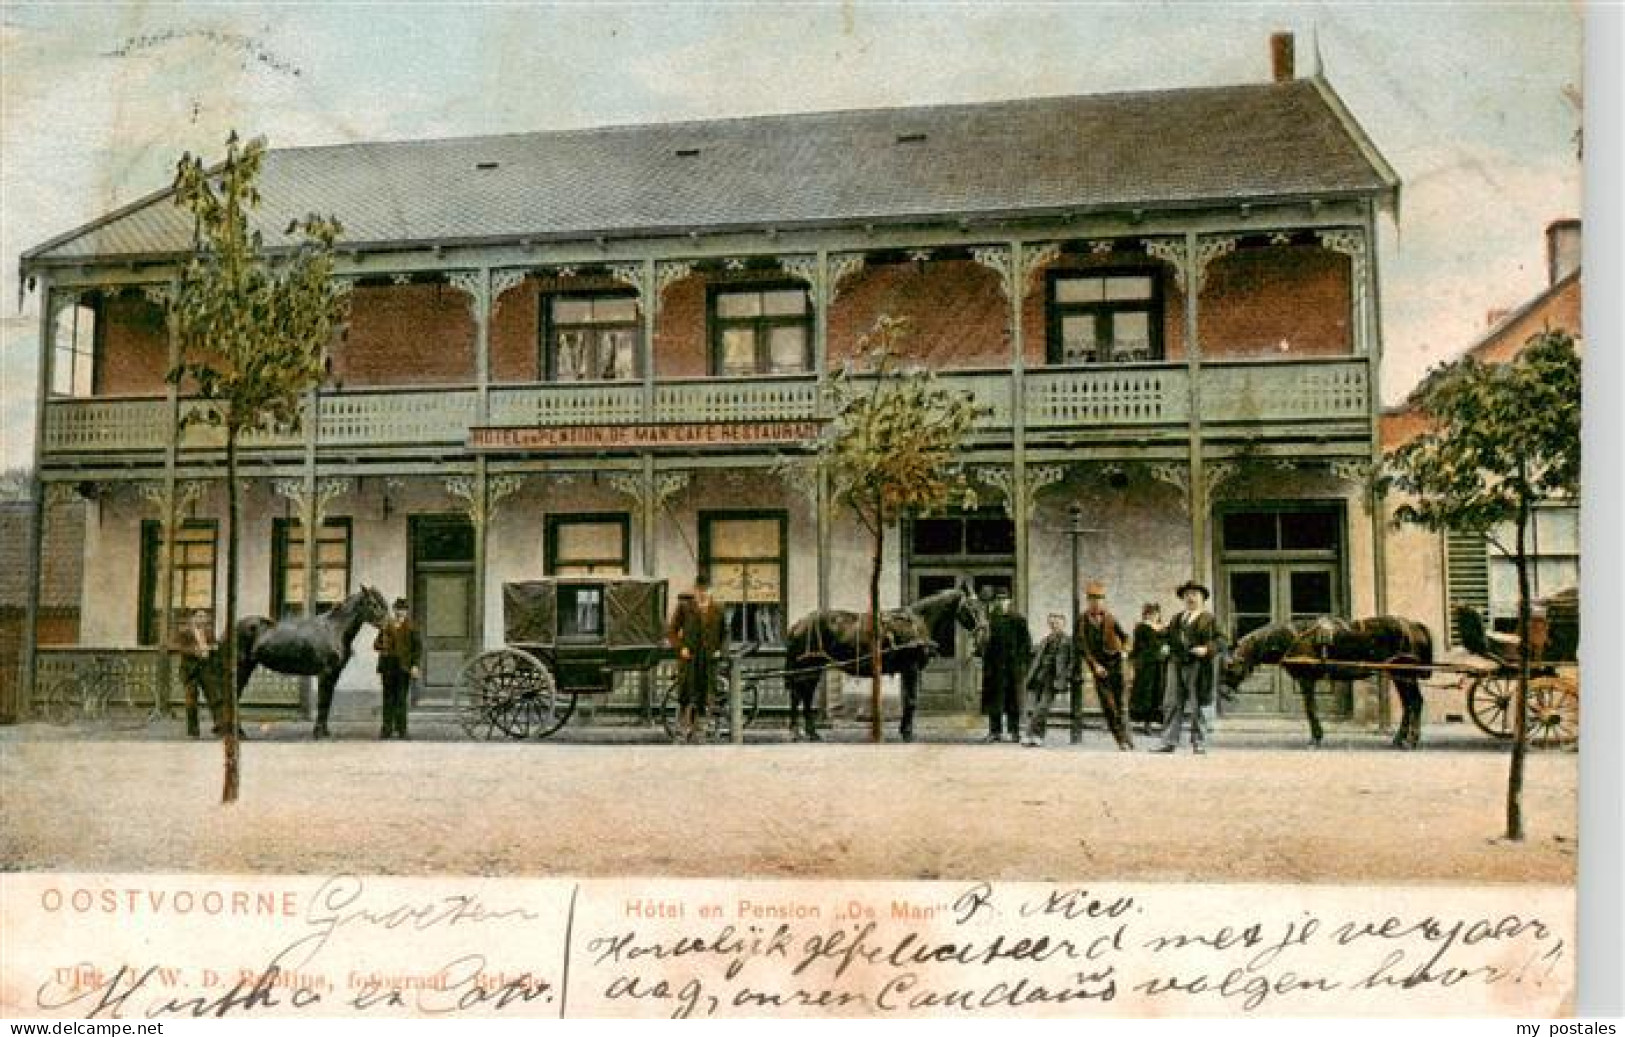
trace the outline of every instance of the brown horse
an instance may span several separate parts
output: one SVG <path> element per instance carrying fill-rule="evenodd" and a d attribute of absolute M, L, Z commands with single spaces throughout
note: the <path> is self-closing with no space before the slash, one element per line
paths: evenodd
<path fill-rule="evenodd" d="M 813 702 L 819 682 L 829 667 L 856 676 L 872 675 L 872 638 L 868 614 L 841 610 L 812 612 L 796 622 L 785 635 L 785 679 L 791 697 L 790 728 L 796 738 L 804 736 L 796 724 L 799 711 L 808 740 L 818 740 L 813 713 Z M 882 673 L 900 675 L 902 682 L 902 715 L 899 732 L 903 741 L 912 741 L 920 673 L 938 650 L 931 633 L 939 618 L 951 615 L 965 629 L 974 633 L 978 650 L 985 641 L 988 625 L 985 609 L 970 589 L 955 587 L 934 593 L 907 607 L 882 613 Z"/>
<path fill-rule="evenodd" d="M 1423 698 L 1418 683 L 1429 676 L 1433 652 L 1431 634 L 1423 624 L 1393 615 L 1350 621 L 1329 617 L 1293 624 L 1279 624 L 1258 629 L 1241 638 L 1224 658 L 1220 678 L 1227 691 L 1233 691 L 1259 665 L 1278 663 L 1297 682 L 1311 729 L 1312 745 L 1319 746 L 1324 732 L 1316 711 L 1314 686 L 1321 680 L 1353 680 L 1381 672 L 1391 677 L 1402 702 L 1402 720 L 1392 742 L 1397 748 L 1414 749 L 1419 745 Z M 1361 667 L 1361 662 L 1405 667 L 1390 671 Z"/>

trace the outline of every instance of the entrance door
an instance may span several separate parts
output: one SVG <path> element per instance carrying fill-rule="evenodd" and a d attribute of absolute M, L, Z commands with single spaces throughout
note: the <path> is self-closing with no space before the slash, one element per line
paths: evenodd
<path fill-rule="evenodd" d="M 1305 562 L 1281 563 L 1227 566 L 1224 603 L 1236 640 L 1263 626 L 1338 614 L 1336 567 L 1329 563 Z M 1302 704 L 1294 682 L 1274 666 L 1257 669 L 1239 688 L 1239 700 L 1226 708 L 1237 713 L 1302 713 Z M 1331 702 L 1326 705 L 1335 712 L 1340 704 Z"/>
<path fill-rule="evenodd" d="M 419 516 L 412 518 L 412 611 L 423 637 L 424 656 L 422 686 L 414 691 L 413 705 L 450 705 L 454 700 L 456 683 L 463 667 L 478 648 L 477 632 L 473 629 L 474 598 L 473 529 L 467 519 L 456 516 Z"/>
<path fill-rule="evenodd" d="M 976 710 L 980 701 L 980 662 L 975 653 L 974 634 L 960 626 L 951 614 L 940 617 L 931 633 L 938 646 L 938 654 L 921 675 L 921 706 L 948 711 Z M 1014 580 L 1013 572 L 1003 567 L 969 571 L 913 570 L 912 601 L 958 585 L 961 579 L 968 581 L 979 596 L 985 591 L 1012 593 Z"/>

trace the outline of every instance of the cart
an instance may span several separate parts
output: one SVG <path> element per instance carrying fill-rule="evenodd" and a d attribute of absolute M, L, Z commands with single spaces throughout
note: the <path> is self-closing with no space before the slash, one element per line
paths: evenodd
<path fill-rule="evenodd" d="M 1578 736 L 1580 710 L 1576 655 L 1578 639 L 1578 597 L 1575 591 L 1565 591 L 1539 602 L 1533 642 L 1526 728 L 1530 744 L 1547 748 L 1573 744 Z M 1475 608 L 1459 604 L 1453 610 L 1464 646 L 1472 657 L 1456 665 L 1443 667 L 1461 675 L 1470 717 L 1483 732 L 1495 738 L 1510 739 L 1513 735 L 1513 709 L 1519 676 L 1519 637 L 1515 634 L 1491 632 Z"/>
<path fill-rule="evenodd" d="M 581 695 L 609 694 L 620 672 L 648 672 L 671 654 L 665 640 L 667 581 L 626 577 L 578 576 L 503 583 L 505 646 L 481 653 L 464 667 L 458 693 L 458 715 L 465 732 L 472 738 L 542 739 L 567 724 Z"/>

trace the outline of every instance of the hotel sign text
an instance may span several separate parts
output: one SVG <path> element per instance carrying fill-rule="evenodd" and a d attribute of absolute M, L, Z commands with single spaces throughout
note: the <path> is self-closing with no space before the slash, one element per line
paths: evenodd
<path fill-rule="evenodd" d="M 470 448 L 484 451 L 578 449 L 584 450 L 666 448 L 724 447 L 770 444 L 789 445 L 817 437 L 823 423 L 816 420 L 789 420 L 783 421 L 666 423 L 492 427 L 475 427 L 470 431 Z"/>

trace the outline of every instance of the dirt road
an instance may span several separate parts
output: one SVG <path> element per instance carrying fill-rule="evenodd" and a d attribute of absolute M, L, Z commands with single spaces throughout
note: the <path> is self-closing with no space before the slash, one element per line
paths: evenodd
<path fill-rule="evenodd" d="M 1201 756 L 1111 752 L 1097 733 L 1081 748 L 950 743 L 874 746 L 854 744 L 677 747 L 653 744 L 474 744 L 456 740 L 299 742 L 291 728 L 245 746 L 244 799 L 228 809 L 217 805 L 221 757 L 217 744 L 168 738 L 123 741 L 32 737 L 26 725 L 0 736 L 0 781 L 5 803 L 0 832 L 0 869 L 9 870 L 168 871 L 311 873 L 350 870 L 392 874 L 633 875 L 922 878 L 1573 883 L 1576 853 L 1578 757 L 1570 753 L 1534 753 L 1525 779 L 1526 842 L 1500 842 L 1507 757 L 1491 748 L 1394 753 L 1374 738 L 1314 752 L 1257 739 Z"/>

